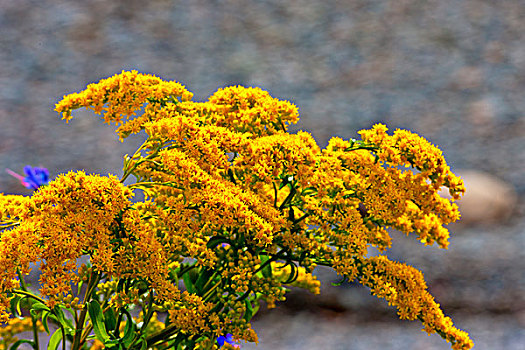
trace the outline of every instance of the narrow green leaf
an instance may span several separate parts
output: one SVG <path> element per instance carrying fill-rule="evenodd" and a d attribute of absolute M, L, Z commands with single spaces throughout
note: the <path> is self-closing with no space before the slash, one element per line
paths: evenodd
<path fill-rule="evenodd" d="M 257 313 L 260 308 L 260 303 L 258 302 L 259 298 L 256 298 L 256 301 L 254 307 L 252 304 L 252 309 L 253 309 L 252 313 L 252 317 Z"/>
<path fill-rule="evenodd" d="M 104 315 L 104 322 L 107 330 L 110 331 L 114 330 L 116 326 L 116 318 L 114 310 L 111 308 L 109 308 Z"/>
<path fill-rule="evenodd" d="M 301 193 L 301 196 L 305 196 L 315 193 L 317 193 L 317 189 L 314 187 L 306 187 L 308 188 L 304 188 Z"/>
<path fill-rule="evenodd" d="M 45 329 L 48 335 L 50 332 L 48 324 L 48 318 L 50 314 L 50 312 L 44 311 L 42 314 L 42 323 Z"/>
<path fill-rule="evenodd" d="M 227 238 L 218 236 L 213 236 L 215 237 L 210 238 L 207 244 L 207 248 L 214 248 L 220 244 L 223 243 L 228 243 L 230 242 Z"/>
<path fill-rule="evenodd" d="M 60 328 L 56 330 L 50 338 L 47 349 L 50 350 L 56 350 L 62 339 L 62 332 Z"/>
<path fill-rule="evenodd" d="M 243 316 L 243 317 L 247 322 L 251 322 L 250 321 L 253 315 L 253 310 L 251 302 L 247 299 L 245 299 L 245 302 L 246 310 Z"/>
<path fill-rule="evenodd" d="M 30 344 L 34 349 L 35 345 L 34 341 L 30 340 L 26 340 L 22 339 L 15 342 L 9 349 L 10 350 L 14 350 L 18 349 L 18 347 L 22 344 L 27 343 L 25 344 Z"/>
<path fill-rule="evenodd" d="M 39 311 L 43 310 L 46 311 L 50 311 L 51 309 L 49 307 L 42 303 L 37 301 L 38 302 L 33 303 L 32 306 L 32 310 Z"/>
<path fill-rule="evenodd" d="M 77 287 L 78 288 L 77 291 L 79 295 L 81 292 L 82 287 L 84 283 L 85 282 L 81 279 L 78 284 Z"/>
<path fill-rule="evenodd" d="M 117 285 L 117 293 L 119 293 L 123 290 L 125 281 L 125 279 L 119 279 L 119 281 Z"/>
<path fill-rule="evenodd" d="M 11 313 L 15 316 L 17 316 L 21 315 L 19 303 L 20 303 L 21 296 L 14 296 L 14 297 L 10 299 L 10 309 Z"/>
<path fill-rule="evenodd" d="M 191 293 L 195 294 L 196 292 L 196 290 L 191 279 L 189 272 L 191 272 L 191 270 L 187 272 L 182 276 L 183 278 L 184 284 L 189 293 Z"/>
<path fill-rule="evenodd" d="M 131 315 L 126 309 L 122 308 L 121 309 L 120 311 L 126 315 L 126 323 L 124 332 L 124 336 L 121 339 L 125 346 L 125 349 L 129 347 L 133 341 L 135 332 L 134 331 L 133 320 Z"/>
<path fill-rule="evenodd" d="M 34 318 L 38 318 L 38 311 L 36 311 L 32 309 L 30 311 L 30 315 Z"/>
<path fill-rule="evenodd" d="M 109 350 L 114 349 L 120 349 L 119 340 L 115 339 L 110 339 L 105 342 L 104 343 L 105 349 Z"/>
<path fill-rule="evenodd" d="M 18 302 L 17 307 L 17 311 L 20 312 L 20 309 L 24 309 L 29 310 L 31 309 L 31 306 L 34 301 L 33 299 L 28 296 L 22 296 Z"/>
<path fill-rule="evenodd" d="M 297 279 L 298 275 L 298 269 L 296 265 L 292 262 L 291 261 L 287 261 L 285 266 L 282 267 L 285 268 L 286 266 L 290 266 L 291 270 L 289 277 L 288 276 L 287 280 L 283 281 L 282 284 L 288 284 L 292 283 Z"/>
<path fill-rule="evenodd" d="M 147 350 L 147 342 L 145 336 L 146 335 L 142 335 L 140 338 L 141 346 L 140 350 Z"/>
<path fill-rule="evenodd" d="M 97 300 L 93 300 L 88 303 L 88 311 L 95 334 L 98 340 L 99 340 L 103 343 L 110 339 L 107 333 L 104 322 L 104 316 L 101 309 L 100 305 Z"/>
<path fill-rule="evenodd" d="M 56 317 L 56 320 L 64 327 L 66 334 L 72 335 L 74 332 L 74 327 L 72 321 L 66 318 L 65 315 L 60 306 L 56 306 L 53 308 L 53 312 Z"/>
<path fill-rule="evenodd" d="M 261 271 L 262 275 L 267 278 L 271 278 L 272 276 L 271 264 L 269 262 Z M 270 258 L 268 255 L 259 255 L 259 257 L 261 261 L 261 265 L 265 264 Z"/>
<path fill-rule="evenodd" d="M 206 270 L 201 270 L 201 271 L 197 280 L 195 283 L 195 287 L 197 291 L 198 295 L 199 294 L 207 292 L 203 290 L 203 288 L 213 275 L 214 271 L 210 269 L 204 269 Z M 214 284 L 210 284 L 211 287 Z"/>

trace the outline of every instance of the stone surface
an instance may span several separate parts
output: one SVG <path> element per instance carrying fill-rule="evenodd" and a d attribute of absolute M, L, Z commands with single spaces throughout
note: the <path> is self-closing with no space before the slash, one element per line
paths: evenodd
<path fill-rule="evenodd" d="M 488 173 L 474 170 L 457 170 L 455 173 L 461 176 L 467 189 L 463 197 L 457 203 L 460 209 L 461 214 L 461 218 L 458 224 L 467 226 L 480 225 L 491 225 L 504 224 L 508 222 L 510 218 L 517 214 L 518 204 L 518 195 L 512 185 Z M 440 195 L 450 198 L 447 191 L 442 191 Z"/>

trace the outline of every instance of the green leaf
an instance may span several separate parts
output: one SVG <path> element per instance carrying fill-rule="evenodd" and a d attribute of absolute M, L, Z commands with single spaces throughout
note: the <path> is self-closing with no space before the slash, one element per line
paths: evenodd
<path fill-rule="evenodd" d="M 126 315 L 126 323 L 124 332 L 124 336 L 121 339 L 125 346 L 125 348 L 129 348 L 134 339 L 135 330 L 133 326 L 133 321 L 132 317 L 126 309 L 122 308 L 119 310 Z"/>
<path fill-rule="evenodd" d="M 67 319 L 64 314 L 60 306 L 56 306 L 53 308 L 53 312 L 55 317 L 51 318 L 59 322 L 65 330 L 66 334 L 73 335 L 74 333 L 74 327 L 71 320 Z"/>
<path fill-rule="evenodd" d="M 43 326 L 47 333 L 48 335 L 50 332 L 48 324 L 48 318 L 50 314 L 50 312 L 46 311 L 45 310 L 42 314 L 42 322 Z"/>
<path fill-rule="evenodd" d="M 105 342 L 104 343 L 105 349 L 109 350 L 114 349 L 119 349 L 120 347 L 119 340 L 115 339 L 110 339 Z"/>
<path fill-rule="evenodd" d="M 60 328 L 54 332 L 49 341 L 47 349 L 50 350 L 56 350 L 62 339 L 62 332 Z"/>
<path fill-rule="evenodd" d="M 193 269 L 189 271 L 185 273 L 184 272 L 183 278 L 184 284 L 188 292 L 191 293 L 195 294 L 196 293 L 196 289 L 191 278 L 190 273 Z"/>
<path fill-rule="evenodd" d="M 101 309 L 99 302 L 95 300 L 88 303 L 88 311 L 95 334 L 97 339 L 104 343 L 110 338 L 106 330 L 104 322 L 104 316 Z"/>
<path fill-rule="evenodd" d="M 245 322 L 250 322 L 250 321 L 253 316 L 253 310 L 251 302 L 247 299 L 245 299 L 246 312 L 244 313 L 243 318 L 247 321 Z"/>
<path fill-rule="evenodd" d="M 230 242 L 227 238 L 219 236 L 215 236 L 211 238 L 210 238 L 207 244 L 207 248 L 211 248 L 210 249 L 214 248 L 220 244 L 223 243 L 230 243 Z"/>
<path fill-rule="evenodd" d="M 34 348 L 36 345 L 34 341 L 30 340 L 26 340 L 22 339 L 15 342 L 9 349 L 10 350 L 14 350 L 18 349 L 19 346 L 24 343 L 29 344 Z"/>
<path fill-rule="evenodd" d="M 306 187 L 308 188 L 304 188 L 301 193 L 301 196 L 306 196 L 312 194 L 317 193 L 317 189 L 314 187 Z"/>
<path fill-rule="evenodd" d="M 141 279 L 135 279 L 131 285 L 131 287 L 135 288 L 138 290 L 139 294 L 141 294 L 145 293 L 148 289 L 149 288 L 148 284 L 145 280 Z"/>
<path fill-rule="evenodd" d="M 114 330 L 116 327 L 116 318 L 114 310 L 111 308 L 109 308 L 104 315 L 104 320 L 105 326 L 107 330 Z"/>
<path fill-rule="evenodd" d="M 267 278 L 271 278 L 272 276 L 271 264 L 269 262 L 261 271 L 262 275 Z M 261 265 L 265 264 L 270 258 L 268 255 L 259 255 L 259 257 L 261 261 Z"/>
<path fill-rule="evenodd" d="M 119 279 L 119 281 L 117 285 L 117 293 L 120 293 L 124 288 L 125 282 L 126 284 L 126 279 L 122 278 L 123 279 Z"/>
<path fill-rule="evenodd" d="M 33 299 L 28 296 L 22 296 L 17 305 L 17 311 L 20 312 L 20 309 L 25 309 L 30 310 L 33 302 L 35 302 Z"/>
<path fill-rule="evenodd" d="M 30 315 L 34 318 L 38 318 L 38 311 L 36 311 L 32 309 L 30 311 Z"/>
<path fill-rule="evenodd" d="M 79 295 L 81 292 L 82 287 L 84 283 L 85 282 L 81 279 L 78 284 L 77 287 L 78 288 L 77 291 Z"/>
<path fill-rule="evenodd" d="M 255 301 L 255 306 L 252 305 L 252 309 L 253 309 L 252 313 L 253 313 L 252 317 L 257 313 L 260 308 L 259 297 L 257 297 Z"/>
<path fill-rule="evenodd" d="M 21 304 L 22 299 L 27 298 L 25 297 L 17 296 L 16 294 L 10 301 L 10 309 L 11 313 L 15 316 L 22 316 L 20 304 Z"/>
<path fill-rule="evenodd" d="M 141 347 L 140 350 L 147 350 L 147 343 L 145 335 L 142 335 L 140 338 Z"/>
<path fill-rule="evenodd" d="M 39 311 L 43 310 L 44 311 L 50 311 L 51 309 L 46 305 L 42 303 L 37 301 L 38 302 L 33 303 L 32 306 L 31 310 Z"/>
<path fill-rule="evenodd" d="M 201 270 L 199 275 L 194 285 L 195 285 L 198 294 L 200 295 L 204 293 L 205 292 L 203 288 L 213 275 L 214 271 L 210 269 L 204 269 L 202 270 Z M 210 287 L 214 285 L 210 284 Z"/>

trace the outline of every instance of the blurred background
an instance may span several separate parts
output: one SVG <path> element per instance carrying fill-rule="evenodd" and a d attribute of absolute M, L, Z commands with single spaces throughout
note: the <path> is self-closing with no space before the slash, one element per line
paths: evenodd
<path fill-rule="evenodd" d="M 121 175 L 122 155 L 133 152 L 144 136 L 131 137 L 125 144 L 119 142 L 114 131 L 89 112 L 79 111 L 68 125 L 53 111 L 55 103 L 65 94 L 82 90 L 88 84 L 131 68 L 183 83 L 200 100 L 204 100 L 220 87 L 236 84 L 261 87 L 280 99 L 290 100 L 300 108 L 301 120 L 294 130 L 309 130 L 323 148 L 331 136 L 357 137 L 357 131 L 379 122 L 418 133 L 440 147 L 452 169 L 464 177 L 468 192 L 462 205 L 463 223 L 451 225 L 452 236 L 449 251 L 422 245 L 396 232 L 390 256 L 423 270 L 431 292 L 459 327 L 468 331 L 479 349 L 525 349 L 525 20 L 525 1 L 451 0 L 245 1 L 95 0 L 0 0 L 0 173 L 0 192 L 30 194 L 4 168 L 21 172 L 24 165 L 47 166 L 52 176 L 72 170 Z M 274 310 L 264 311 L 252 322 L 261 340 L 258 349 L 443 349 L 450 348 L 439 336 L 422 333 L 419 322 L 400 321 L 386 303 L 368 295 L 368 291 L 355 285 L 331 286 L 339 278 L 328 270 L 317 271 L 324 284 L 321 297 L 293 290 L 287 303 Z M 242 349 L 256 349 L 252 343 Z"/>

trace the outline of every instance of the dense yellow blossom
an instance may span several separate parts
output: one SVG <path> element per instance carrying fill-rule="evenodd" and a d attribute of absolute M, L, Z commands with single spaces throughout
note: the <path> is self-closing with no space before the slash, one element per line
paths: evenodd
<path fill-rule="evenodd" d="M 473 343 L 469 338 L 467 333 L 454 327 L 451 319 L 445 316 L 434 299 L 428 292 L 422 273 L 414 268 L 407 265 L 391 261 L 384 256 L 380 256 L 367 259 L 362 262 L 359 278 L 360 282 L 371 288 L 372 294 L 385 298 L 392 305 L 397 306 L 400 319 L 413 320 L 417 318 L 423 323 L 425 331 L 429 333 L 437 332 L 452 344 L 452 349 L 469 349 L 473 347 Z"/>
<path fill-rule="evenodd" d="M 24 211 L 28 209 L 26 204 L 30 201 L 30 198 L 25 196 L 19 195 L 5 195 L 0 193 L 0 222 L 5 225 L 9 226 L 14 223 L 18 222 L 19 218 L 25 214 Z M 0 230 L 5 227 L 0 226 Z"/>
<path fill-rule="evenodd" d="M 397 130 L 391 136 L 386 133 L 387 127 L 381 124 L 377 124 L 370 130 L 364 130 L 359 132 L 363 141 L 377 147 L 377 154 L 380 160 L 392 166 L 405 165 L 410 165 L 417 168 L 421 172 L 415 176 L 422 178 L 428 178 L 437 190 L 442 186 L 448 187 L 451 195 L 456 199 L 465 191 L 463 182 L 451 172 L 444 159 L 441 151 L 436 147 L 426 140 L 417 135 L 406 130 Z"/>
<path fill-rule="evenodd" d="M 152 75 L 142 74 L 136 71 L 124 72 L 90 85 L 84 91 L 67 95 L 57 104 L 55 110 L 62 114 L 63 119 L 68 121 L 72 118 L 71 114 L 72 110 L 82 107 L 90 108 L 97 114 L 104 113 L 104 122 L 109 123 L 113 122 L 117 124 L 122 123 L 122 117 L 132 117 L 147 101 L 155 104 L 167 99 L 175 100 L 179 98 L 184 101 L 191 99 L 193 95 L 177 82 L 166 82 Z M 118 131 L 122 139 L 132 133 L 138 133 L 146 121 L 140 118 L 136 120 L 132 120 L 129 126 L 122 125 Z"/>
<path fill-rule="evenodd" d="M 22 274 L 29 274 L 29 263 L 42 262 L 40 280 L 42 286 L 40 290 L 42 295 L 51 297 L 49 304 L 53 305 L 55 299 L 71 293 L 71 283 L 77 283 L 79 279 L 75 272 L 78 258 L 87 253 L 94 255 L 92 262 L 99 271 L 111 271 L 113 264 L 111 257 L 111 230 L 116 215 L 129 205 L 129 198 L 133 194 L 113 176 L 86 175 L 82 172 L 71 172 L 67 174 L 59 176 L 47 186 L 40 188 L 25 204 L 25 208 L 20 211 L 20 225 L 10 230 L 2 231 L 0 243 L 0 292 L 5 292 L 17 286 L 18 282 L 14 281 L 16 268 L 20 267 Z M 4 307 L 0 307 L 0 317 L 6 318 L 7 300 L 4 293 L 0 293 L 0 301 Z"/>
<path fill-rule="evenodd" d="M 19 340 L 18 335 L 23 332 L 27 332 L 32 330 L 33 325 L 33 321 L 29 316 L 24 318 L 14 318 L 10 319 L 9 323 L 3 326 L 0 326 L 0 350 L 6 350 L 11 348 L 11 346 Z M 44 328 L 41 322 L 37 322 L 36 326 L 39 332 L 43 332 Z"/>
<path fill-rule="evenodd" d="M 259 88 L 247 88 L 240 86 L 234 86 L 220 89 L 211 96 L 208 101 L 213 106 L 214 113 L 210 113 L 210 123 L 219 126 L 224 126 L 240 132 L 249 132 L 260 136 L 271 135 L 279 130 L 285 131 L 288 125 L 297 123 L 299 114 L 296 106 L 287 101 L 282 101 L 270 96 L 269 93 Z"/>
<path fill-rule="evenodd" d="M 120 140 L 144 129 L 148 138 L 132 156 L 125 155 L 122 179 L 73 172 L 60 176 L 30 197 L 0 196 L 0 321 L 9 322 L 10 303 L 21 284 L 17 273 L 28 274 L 31 263 L 41 262 L 41 296 L 48 306 L 73 307 L 76 321 L 84 318 L 90 305 L 90 318 L 98 309 L 88 298 L 80 303 L 79 292 L 71 286 L 82 281 L 93 293 L 105 314 L 118 313 L 121 327 L 129 322 L 126 309 L 137 306 L 143 314 L 133 321 L 142 337 L 121 338 L 125 332 L 116 328 L 110 338 L 95 327 L 96 339 L 91 349 L 104 347 L 104 341 L 119 342 L 134 349 L 144 345 L 153 348 L 167 341 L 192 348 L 217 348 L 216 338 L 227 334 L 235 340 L 258 341 L 249 322 L 264 299 L 270 307 L 285 299 L 286 286 L 293 285 L 319 294 L 320 282 L 311 274 L 317 265 L 329 266 L 349 280 L 356 280 L 397 308 L 400 319 L 420 319 L 426 332 L 439 334 L 457 349 L 470 349 L 473 345 L 467 334 L 455 328 L 428 292 L 422 273 L 413 268 L 387 259 L 387 249 L 393 244 L 388 230 L 393 228 L 414 236 L 424 244 L 447 248 L 449 231 L 443 226 L 460 218 L 456 201 L 465 190 L 461 179 L 451 172 L 438 148 L 416 134 L 400 129 L 389 135 L 386 126 L 380 124 L 360 132 L 362 140 L 331 139 L 322 151 L 308 132 L 287 133 L 288 126 L 298 121 L 298 108 L 290 102 L 278 100 L 259 88 L 231 87 L 220 89 L 204 102 L 192 102 L 192 95 L 180 84 L 133 71 L 125 72 L 89 85 L 86 90 L 66 96 L 55 107 L 65 120 L 71 119 L 71 111 L 84 106 L 102 115 L 107 123 L 115 122 Z M 78 331 L 74 341 L 77 350 L 87 339 Z M 134 191 L 142 191 L 146 199 L 130 203 Z M 169 315 L 164 325 L 154 316 L 158 310 Z M 453 200 L 440 197 L 439 190 L 447 187 Z M 369 247 L 376 247 L 382 255 L 368 258 Z M 88 255 L 90 263 L 77 266 L 77 259 Z M 126 186 L 122 184 L 132 176 L 136 179 Z"/>

